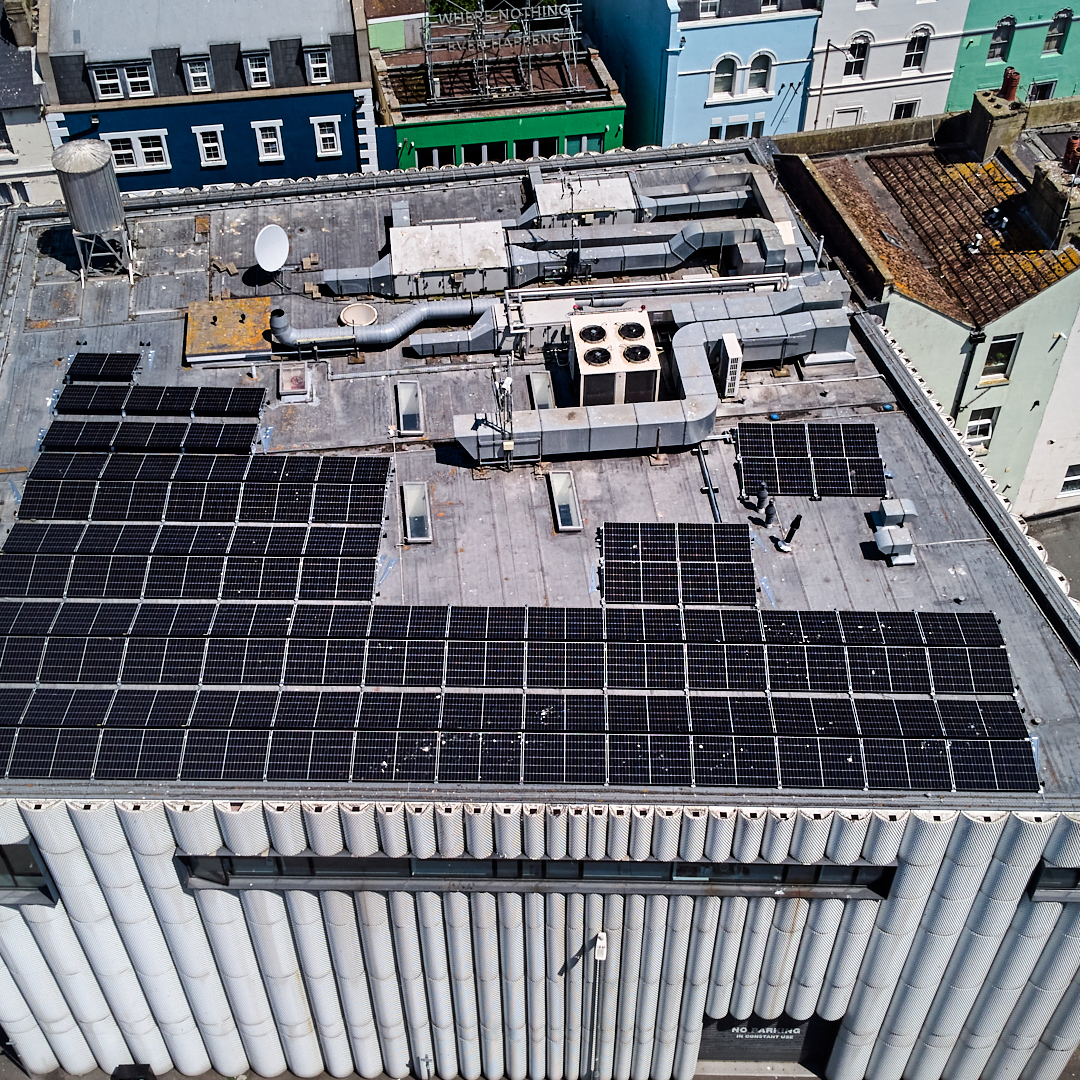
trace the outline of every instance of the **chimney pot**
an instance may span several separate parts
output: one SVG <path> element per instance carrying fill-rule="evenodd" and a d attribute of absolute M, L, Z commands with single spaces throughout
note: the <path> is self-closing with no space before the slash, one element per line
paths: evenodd
<path fill-rule="evenodd" d="M 1021 76 L 1017 70 L 1010 66 L 1005 70 L 1001 87 L 998 92 L 998 96 L 1006 101 L 1011 102 L 1015 101 L 1017 91 L 1020 81 Z"/>
<path fill-rule="evenodd" d="M 1075 134 L 1070 136 L 1067 141 L 1062 160 L 1062 168 L 1067 172 L 1075 172 L 1080 164 L 1080 135 Z"/>

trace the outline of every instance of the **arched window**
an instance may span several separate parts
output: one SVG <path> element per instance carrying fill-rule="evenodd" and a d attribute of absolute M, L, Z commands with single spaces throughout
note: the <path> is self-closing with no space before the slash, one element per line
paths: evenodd
<path fill-rule="evenodd" d="M 717 63 L 714 73 L 712 89 L 713 96 L 730 95 L 734 94 L 734 84 L 736 65 L 734 58 L 724 58 Z"/>
<path fill-rule="evenodd" d="M 768 91 L 772 60 L 768 55 L 759 55 L 753 59 L 750 66 L 747 85 L 748 91 Z"/>
<path fill-rule="evenodd" d="M 909 39 L 906 47 L 903 65 L 904 70 L 922 70 L 924 65 L 927 50 L 930 37 L 930 32 L 923 27 L 914 31 Z"/>
<path fill-rule="evenodd" d="M 1073 18 L 1073 12 L 1067 9 L 1058 12 L 1050 23 L 1042 50 L 1043 54 L 1059 54 L 1063 53 L 1069 27 Z"/>
<path fill-rule="evenodd" d="M 864 77 L 867 58 L 871 38 L 866 34 L 860 34 L 853 37 L 846 50 L 847 57 L 843 73 L 844 77 Z"/>
<path fill-rule="evenodd" d="M 987 56 L 987 60 L 998 60 L 1007 61 L 1016 22 L 1015 17 L 1007 16 L 999 21 L 993 33 Z"/>

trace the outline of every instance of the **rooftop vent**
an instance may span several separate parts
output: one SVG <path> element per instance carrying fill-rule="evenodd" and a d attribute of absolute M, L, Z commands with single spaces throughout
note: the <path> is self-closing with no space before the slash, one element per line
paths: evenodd
<path fill-rule="evenodd" d="M 643 325 L 638 322 L 630 322 L 619 325 L 619 336 L 624 339 L 629 340 L 637 340 L 644 336 L 645 330 Z"/>
<path fill-rule="evenodd" d="M 604 340 L 606 336 L 606 332 L 605 328 L 599 325 L 589 325 L 582 328 L 579 332 L 581 339 L 587 342 L 594 343 Z"/>
<path fill-rule="evenodd" d="M 651 350 L 645 346 L 641 345 L 636 345 L 625 348 L 623 352 L 624 358 L 631 363 L 640 363 L 648 360 L 651 354 Z"/>
<path fill-rule="evenodd" d="M 587 350 L 584 354 L 584 359 L 587 364 L 598 366 L 606 364 L 611 360 L 611 354 L 609 350 L 601 348 Z M 590 329 L 602 329 L 598 327 Z"/>
<path fill-rule="evenodd" d="M 1015 99 L 1021 76 L 1019 72 L 1013 67 L 1007 67 L 1004 73 L 1001 87 L 998 92 L 998 96 L 1006 101 L 1013 102 Z"/>

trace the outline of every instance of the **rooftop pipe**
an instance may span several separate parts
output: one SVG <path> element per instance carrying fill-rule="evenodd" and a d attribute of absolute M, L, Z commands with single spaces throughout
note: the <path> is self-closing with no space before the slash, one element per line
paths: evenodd
<path fill-rule="evenodd" d="M 1010 66 L 1005 70 L 1001 87 L 998 92 L 998 96 L 1006 101 L 1011 102 L 1015 101 L 1017 91 L 1021 77 L 1020 73 L 1014 68 Z"/>

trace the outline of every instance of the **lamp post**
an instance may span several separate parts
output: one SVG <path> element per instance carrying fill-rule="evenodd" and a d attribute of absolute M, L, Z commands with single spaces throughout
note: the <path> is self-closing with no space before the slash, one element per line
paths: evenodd
<path fill-rule="evenodd" d="M 827 69 L 830 53 L 832 50 L 839 51 L 847 57 L 848 53 L 846 48 L 836 45 L 829 39 L 826 44 L 823 68 L 818 91 L 814 125 L 816 131 L 818 127 L 822 100 L 825 84 Z"/>

